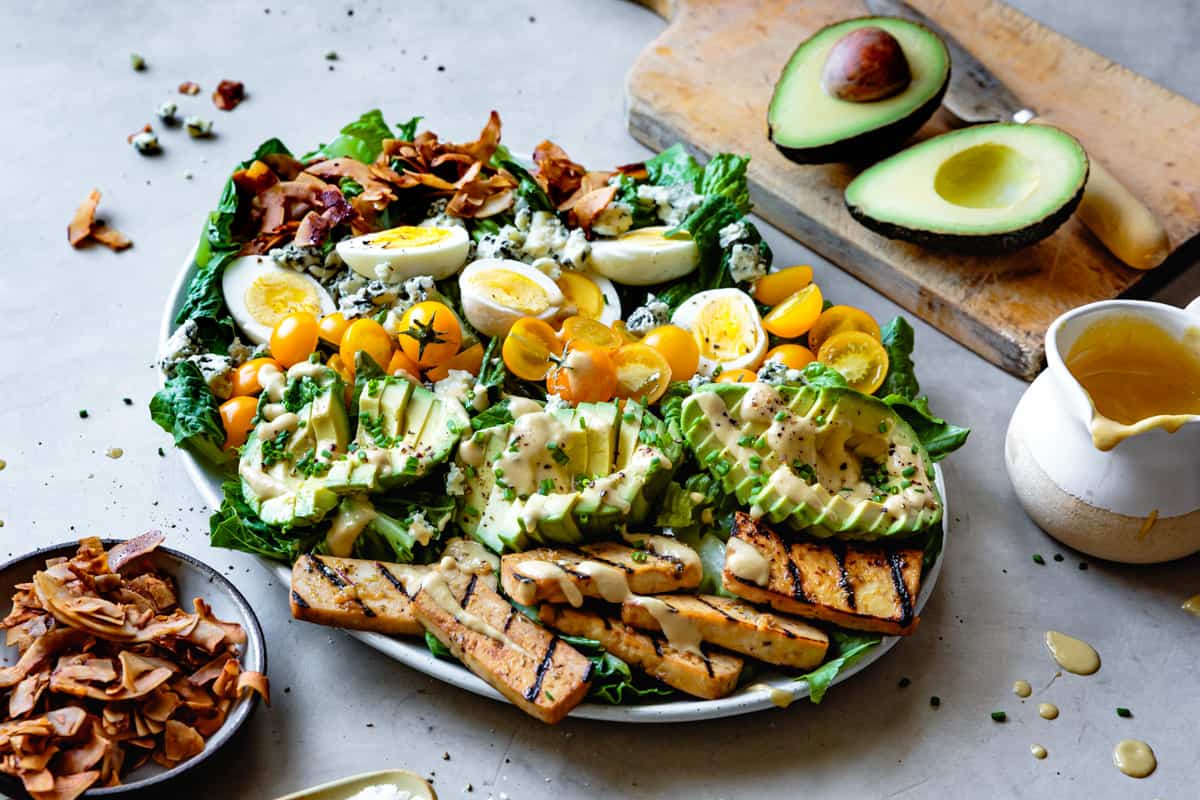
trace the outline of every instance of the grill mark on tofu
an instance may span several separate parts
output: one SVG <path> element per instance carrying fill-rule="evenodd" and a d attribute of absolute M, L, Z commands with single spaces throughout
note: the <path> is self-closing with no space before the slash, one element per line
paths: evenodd
<path fill-rule="evenodd" d="M 639 550 L 623 544 L 604 542 L 584 546 L 578 550 L 559 548 L 540 548 L 506 555 L 501 558 L 501 582 L 509 596 L 522 603 L 535 604 L 540 602 L 563 603 L 569 600 L 567 593 L 572 584 L 584 598 L 603 599 L 601 588 L 606 580 L 613 580 L 600 573 L 593 575 L 579 565 L 586 562 L 605 568 L 604 572 L 620 574 L 631 593 L 646 595 L 697 588 L 702 577 L 702 570 L 696 556 L 696 563 L 689 563 L 689 559 L 670 555 L 664 557 L 647 550 Z M 537 562 L 552 564 L 556 570 L 537 571 L 531 566 Z M 646 555 L 644 559 L 633 560 L 636 552 Z M 564 588 L 564 582 L 571 584 Z"/>
<path fill-rule="evenodd" d="M 545 653 L 538 665 L 533 684 L 525 691 L 524 695 L 527 700 L 533 701 L 541 691 L 541 687 L 546 673 L 549 669 L 552 662 L 554 652 L 558 643 L 559 639 L 555 637 L 550 640 Z"/>
<path fill-rule="evenodd" d="M 901 606 L 900 624 L 906 626 L 911 624 L 914 612 L 911 600 L 903 575 L 903 556 L 897 551 L 892 551 L 889 555 L 889 563 L 893 585 Z"/>
<path fill-rule="evenodd" d="M 833 551 L 839 570 L 839 584 L 845 594 L 846 604 L 852 610 L 856 608 L 856 602 L 855 593 L 850 581 L 846 566 L 846 545 L 842 542 L 831 543 Z"/>
<path fill-rule="evenodd" d="M 411 601 L 404 582 L 423 573 L 429 568 L 410 565 L 389 564 L 370 560 L 304 555 L 293 566 L 290 590 L 290 607 L 294 618 L 314 623 L 352 629 L 373 631 L 393 635 L 418 635 L 423 631 L 412 612 Z"/>
<path fill-rule="evenodd" d="M 310 567 L 315 564 L 317 572 L 337 588 L 342 590 L 346 590 L 355 585 L 352 581 L 328 565 L 319 556 L 310 556 Z M 365 616 L 369 618 L 375 616 L 375 612 L 363 602 L 360 597 L 356 596 L 352 599 L 360 608 Z"/>
<path fill-rule="evenodd" d="M 309 609 L 310 605 L 299 593 L 292 589 L 291 594 L 291 599 L 296 605 L 303 609 Z"/>
<path fill-rule="evenodd" d="M 391 584 L 395 588 L 406 597 L 412 598 L 403 584 L 395 575 L 393 575 L 382 562 L 375 562 L 381 576 Z"/>
<path fill-rule="evenodd" d="M 513 622 L 515 615 L 519 612 L 514 608 L 510 608 L 503 627 L 503 632 L 507 634 Z"/>
<path fill-rule="evenodd" d="M 478 579 L 477 575 L 472 574 L 472 575 L 468 583 L 463 597 L 460 602 L 460 607 L 465 608 L 469 605 L 471 598 L 475 591 Z"/>
<path fill-rule="evenodd" d="M 725 611 L 713 604 L 702 596 L 697 596 L 696 598 L 699 602 L 708 607 L 730 622 L 737 622 L 737 620 Z"/>
<path fill-rule="evenodd" d="M 799 567 L 793 559 L 792 555 L 789 551 L 786 555 L 786 567 L 791 585 L 792 595 L 797 599 L 804 602 L 811 602 L 804 588 L 802 575 Z"/>
<path fill-rule="evenodd" d="M 620 570 L 627 574 L 631 574 L 635 571 L 630 566 L 614 561 L 592 553 L 586 553 L 588 559 Z"/>

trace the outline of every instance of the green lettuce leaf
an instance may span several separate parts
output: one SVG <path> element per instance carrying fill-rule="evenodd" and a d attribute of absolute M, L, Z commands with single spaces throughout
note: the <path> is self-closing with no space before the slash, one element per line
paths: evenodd
<path fill-rule="evenodd" d="M 417 515 L 422 514 L 427 525 L 438 533 L 431 540 L 430 545 L 440 540 L 440 533 L 446 526 L 454 512 L 454 499 L 442 493 L 407 487 L 402 495 L 390 494 L 372 496 L 376 514 L 355 542 L 354 557 L 400 563 L 426 562 L 433 556 L 428 546 L 420 545 L 411 529 Z"/>
<path fill-rule="evenodd" d="M 519 182 L 516 191 L 517 197 L 525 200 L 533 211 L 544 211 L 552 213 L 556 212 L 555 207 L 546 193 L 527 170 L 519 163 L 513 160 L 508 159 L 500 161 L 500 166 L 512 174 Z"/>
<path fill-rule="evenodd" d="M 889 370 L 882 385 L 876 393 L 878 396 L 897 395 L 910 399 L 917 397 L 920 390 L 918 381 L 915 374 L 915 366 L 911 356 L 914 348 L 914 330 L 904 317 L 896 316 L 881 329 L 881 339 L 889 358 Z"/>
<path fill-rule="evenodd" d="M 374 109 L 365 113 L 358 119 L 344 126 L 334 140 L 305 155 L 303 161 L 318 158 L 327 158 L 350 157 L 365 163 L 372 163 L 382 151 L 383 139 L 396 138 L 411 140 L 412 136 L 405 136 L 407 125 L 414 130 L 421 117 L 415 117 L 400 127 L 401 131 L 399 136 L 392 133 L 380 110 Z"/>
<path fill-rule="evenodd" d="M 152 420 L 173 436 L 176 446 L 186 447 L 214 464 L 220 464 L 228 460 L 229 454 L 222 449 L 226 439 L 218 408 L 218 402 L 195 364 L 184 361 L 176 365 L 174 374 L 154 396 L 149 405 Z"/>
<path fill-rule="evenodd" d="M 605 650 L 599 641 L 578 636 L 560 636 L 562 640 L 576 649 L 592 661 L 592 682 L 589 698 L 613 705 L 632 703 L 643 703 L 673 695 L 675 691 L 656 682 L 643 681 L 640 675 L 636 676 L 626 662 Z"/>
<path fill-rule="evenodd" d="M 239 481 L 228 481 L 222 484 L 224 498 L 221 505 L 210 519 L 210 541 L 213 546 L 246 552 L 289 563 L 303 553 L 311 551 L 324 537 L 323 529 L 294 529 L 287 532 L 263 522 L 243 499 Z"/>
<path fill-rule="evenodd" d="M 724 153 L 716 154 L 705 166 L 699 192 L 707 197 L 718 196 L 728 198 L 743 215 L 750 211 L 751 206 L 746 175 L 750 157 Z"/>
<path fill-rule="evenodd" d="M 404 141 L 410 142 L 415 138 L 417 131 L 417 127 L 423 118 L 422 116 L 414 116 L 405 122 L 397 125 L 397 134 L 394 138 Z"/>
<path fill-rule="evenodd" d="M 645 163 L 649 183 L 658 186 L 666 186 L 680 184 L 690 185 L 694 191 L 699 192 L 701 180 L 705 171 L 699 164 L 684 148 L 682 144 L 677 143 L 649 159 Z"/>
<path fill-rule="evenodd" d="M 873 648 L 880 644 L 882 638 L 877 635 L 862 634 L 833 629 L 830 633 L 831 645 L 831 657 L 820 666 L 811 672 L 795 679 L 808 681 L 810 701 L 814 704 L 820 703 L 837 675 L 857 662 Z"/>
<path fill-rule="evenodd" d="M 813 361 L 808 364 L 801 370 L 803 382 L 816 388 L 847 388 L 848 384 L 843 376 L 835 369 L 821 362 Z"/>
<path fill-rule="evenodd" d="M 921 442 L 929 453 L 933 461 L 939 461 L 964 445 L 970 433 L 970 429 L 954 425 L 935 415 L 929 409 L 927 397 L 922 396 L 911 399 L 898 394 L 889 394 L 881 399 L 898 413 L 913 428 Z"/>
<path fill-rule="evenodd" d="M 739 220 L 744 214 L 733 199 L 723 195 L 713 195 L 707 197 L 684 221 L 664 234 L 668 237 L 676 237 L 683 233 L 690 235 L 699 250 L 699 268 L 691 280 L 684 282 L 693 290 L 688 293 L 732 286 L 732 280 L 725 265 L 724 250 L 720 247 L 719 231 L 726 226 Z"/>

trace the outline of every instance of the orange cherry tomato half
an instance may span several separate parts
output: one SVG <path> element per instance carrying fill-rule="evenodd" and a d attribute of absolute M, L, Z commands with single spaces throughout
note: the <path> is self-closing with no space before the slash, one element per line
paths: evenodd
<path fill-rule="evenodd" d="M 642 340 L 642 344 L 650 346 L 661 354 L 671 366 L 671 381 L 689 380 L 697 371 L 699 360 L 699 349 L 694 337 L 688 331 L 673 325 L 663 325 L 648 332 Z"/>
<path fill-rule="evenodd" d="M 353 376 L 357 353 L 363 352 L 369 356 L 383 369 L 389 364 L 394 350 L 392 338 L 379 322 L 368 318 L 361 318 L 353 321 L 346 330 L 340 342 L 339 354 L 343 363 Z"/>
<path fill-rule="evenodd" d="M 345 365 L 340 355 L 335 353 L 328 358 L 326 366 L 336 372 L 346 384 L 352 384 L 354 380 L 353 372 Z"/>
<path fill-rule="evenodd" d="M 252 424 L 256 414 L 258 402 L 256 398 L 248 396 L 238 396 L 227 400 L 219 406 L 219 412 L 223 425 L 226 437 L 224 449 L 231 450 L 244 445 L 252 428 Z"/>
<path fill-rule="evenodd" d="M 602 348 L 587 342 L 578 341 L 565 351 L 564 356 L 547 377 L 547 391 L 558 395 L 565 401 L 572 404 L 584 402 L 605 402 L 613 397 L 617 387 L 617 376 L 614 364 L 609 352 Z"/>
<path fill-rule="evenodd" d="M 755 382 L 757 379 L 757 374 L 750 369 L 735 369 L 725 370 L 716 378 L 716 382 L 744 383 Z"/>
<path fill-rule="evenodd" d="M 401 350 L 396 350 L 392 355 L 386 368 L 387 374 L 394 376 L 401 372 L 406 373 L 406 375 L 414 380 L 421 381 L 421 371 L 418 365 L 414 362 Z"/>
<path fill-rule="evenodd" d="M 846 331 L 832 336 L 824 342 L 818 354 L 818 359 L 839 372 L 854 389 L 865 394 L 873 394 L 882 384 L 889 369 L 889 358 L 880 341 L 868 334 L 860 331 Z"/>
<path fill-rule="evenodd" d="M 654 403 L 664 394 L 673 378 L 671 365 L 665 356 L 658 350 L 644 343 L 623 345 L 611 357 L 616 374 L 617 382 L 614 395 L 619 398 L 633 398 L 648 404 Z"/>
<path fill-rule="evenodd" d="M 813 271 L 810 265 L 799 265 L 769 273 L 755 282 L 753 289 L 754 298 L 760 303 L 772 307 L 782 302 L 811 283 Z"/>
<path fill-rule="evenodd" d="M 257 358 L 245 362 L 237 367 L 232 378 L 232 397 L 256 395 L 263 389 L 258 376 L 261 368 L 266 365 L 270 364 L 282 372 L 286 370 L 279 362 L 272 358 Z"/>
<path fill-rule="evenodd" d="M 775 360 L 781 363 L 789 369 L 800 370 L 816 359 L 812 351 L 802 345 L 792 344 L 783 344 L 769 350 L 766 354 L 764 362 Z"/>
<path fill-rule="evenodd" d="M 477 376 L 481 370 L 484 351 L 483 344 L 477 343 L 461 351 L 452 358 L 444 363 L 426 371 L 426 379 L 434 381 L 438 381 L 447 378 L 450 370 L 462 370 Z"/>
<path fill-rule="evenodd" d="M 819 351 L 823 343 L 833 335 L 848 331 L 859 331 L 870 335 L 877 340 L 881 339 L 880 327 L 871 315 L 860 309 L 845 305 L 836 305 L 824 310 L 808 333 L 807 341 L 810 350 Z"/>
<path fill-rule="evenodd" d="M 341 312 L 334 312 L 321 318 L 318 323 L 319 338 L 324 341 L 335 346 L 339 345 L 344 334 L 350 323 Z"/>
<path fill-rule="evenodd" d="M 432 367 L 447 361 L 459 352 L 462 340 L 461 326 L 455 313 L 445 304 L 435 301 L 423 301 L 409 308 L 402 316 L 399 325 L 398 342 L 405 355 L 422 368 Z"/>
<path fill-rule="evenodd" d="M 617 320 L 612 323 L 612 330 L 626 343 L 635 343 L 640 341 L 640 337 L 628 330 L 625 322 L 621 320 Z"/>
<path fill-rule="evenodd" d="M 820 316 L 823 305 L 823 297 L 817 284 L 811 284 L 798 291 L 776 306 L 763 318 L 763 324 L 767 331 L 777 336 L 790 339 L 798 337 L 808 332 Z"/>
<path fill-rule="evenodd" d="M 515 322 L 504 340 L 502 347 L 502 358 L 508 370 L 518 377 L 527 380 L 537 381 L 546 378 L 554 365 L 554 360 L 563 349 L 557 333 L 547 322 L 531 317 L 525 317 Z"/>
<path fill-rule="evenodd" d="M 586 341 L 613 352 L 624 343 L 624 338 L 608 326 L 594 319 L 582 316 L 572 316 L 565 320 L 559 332 L 560 339 L 568 345 L 575 341 Z"/>
<path fill-rule="evenodd" d="M 277 323 L 270 336 L 269 345 L 271 356 L 285 367 L 290 367 L 307 359 L 316 349 L 319 334 L 317 319 L 309 312 L 296 312 L 286 316 Z"/>

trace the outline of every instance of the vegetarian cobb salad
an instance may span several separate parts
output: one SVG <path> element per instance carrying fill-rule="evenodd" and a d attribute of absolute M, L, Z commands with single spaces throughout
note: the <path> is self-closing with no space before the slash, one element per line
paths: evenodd
<path fill-rule="evenodd" d="M 963 444 L 968 432 L 933 415 L 913 373 L 913 329 L 900 317 L 880 326 L 866 311 L 825 301 L 809 266 L 774 267 L 770 249 L 750 220 L 745 157 L 721 153 L 702 165 L 677 145 L 642 163 L 590 172 L 546 140 L 522 163 L 500 143 L 500 119 L 494 111 L 476 141 L 456 145 L 418 128 L 419 117 L 393 127 L 372 110 L 314 151 L 296 158 L 277 138 L 267 141 L 233 173 L 201 236 L 175 330 L 162 352 L 163 387 L 151 403 L 151 416 L 183 446 L 226 474 L 223 502 L 211 519 L 211 543 L 293 564 L 290 607 L 297 619 L 419 638 L 438 656 L 459 660 L 527 713 L 554 723 L 580 702 L 646 703 L 672 696 L 723 698 L 768 668 L 805 679 L 815 702 L 838 674 L 889 636 L 912 633 L 920 583 L 940 552 L 942 507 L 932 464 Z"/>

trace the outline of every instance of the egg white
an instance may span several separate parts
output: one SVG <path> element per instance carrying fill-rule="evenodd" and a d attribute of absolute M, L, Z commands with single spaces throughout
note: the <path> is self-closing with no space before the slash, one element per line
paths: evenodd
<path fill-rule="evenodd" d="M 529 316 L 549 321 L 559 313 L 565 300 L 561 291 L 552 279 L 534 267 L 519 261 L 507 259 L 481 259 L 470 264 L 460 273 L 459 280 L 461 302 L 464 314 L 474 328 L 489 336 L 504 336 L 518 319 Z M 494 279 L 506 272 L 511 273 L 519 281 L 523 279 L 536 285 L 545 295 L 545 307 L 538 311 L 510 307 L 478 282 L 485 274 Z"/>
<path fill-rule="evenodd" d="M 756 306 L 750 296 L 735 287 L 700 292 L 687 299 L 676 310 L 671 319 L 672 324 L 691 332 L 700 350 L 698 372 L 711 377 L 718 367 L 726 370 L 743 368 L 756 369 L 762 361 L 768 348 L 768 336 L 763 326 Z M 723 307 L 735 312 L 745 320 L 745 327 L 737 330 L 737 338 L 724 342 L 725 348 L 731 352 L 738 343 L 746 350 L 745 354 L 733 358 L 721 359 L 711 355 L 712 343 L 703 342 L 703 334 L 697 330 L 707 310 L 711 313 Z"/>
<path fill-rule="evenodd" d="M 309 275 L 278 266 L 270 257 L 257 255 L 237 258 L 226 265 L 222 275 L 222 293 L 233 320 L 249 340 L 257 344 L 268 344 L 274 326 L 283 317 L 297 311 L 308 311 L 318 318 L 337 310 L 331 295 L 314 279 Z"/>
<path fill-rule="evenodd" d="M 467 261 L 470 249 L 470 238 L 465 228 L 457 226 L 442 227 L 428 226 L 403 226 L 343 240 L 336 245 L 337 253 L 348 266 L 365 277 L 395 284 L 416 276 L 430 276 L 436 280 L 448 277 L 459 271 Z M 441 236 L 435 241 L 426 241 L 423 237 Z"/>
<path fill-rule="evenodd" d="M 667 238 L 663 235 L 671 226 L 652 226 L 630 231 L 614 239 L 604 239 L 593 242 L 587 266 L 601 275 L 625 285 L 651 285 L 679 278 L 695 270 L 699 263 L 699 251 L 691 237 Z"/>

